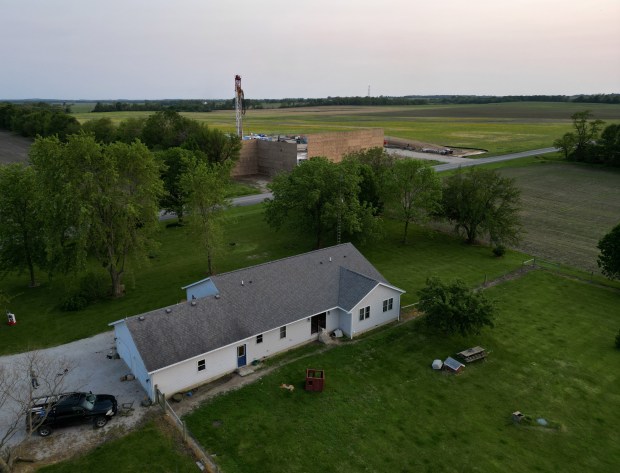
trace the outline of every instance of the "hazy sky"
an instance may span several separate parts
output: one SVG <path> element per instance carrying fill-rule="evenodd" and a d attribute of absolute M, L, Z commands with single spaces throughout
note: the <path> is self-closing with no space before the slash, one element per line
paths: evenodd
<path fill-rule="evenodd" d="M 446 94 L 510 95 L 541 94 L 620 93 L 620 0 L 336 0 L 0 0 L 0 99 L 39 98 L 90 99 L 233 98 L 235 73 L 241 75 L 246 98 L 314 97 L 366 95 L 370 84 L 371 95 Z"/>

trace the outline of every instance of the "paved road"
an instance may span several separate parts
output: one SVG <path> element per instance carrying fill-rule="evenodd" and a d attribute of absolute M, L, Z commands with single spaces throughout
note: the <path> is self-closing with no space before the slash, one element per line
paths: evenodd
<path fill-rule="evenodd" d="M 269 192 L 265 193 L 257 194 L 235 198 L 230 200 L 233 206 L 247 206 L 257 204 L 263 202 L 264 200 L 272 198 L 273 194 Z M 172 212 L 168 213 L 162 210 L 160 213 L 159 221 L 165 221 L 175 219 L 177 218 L 176 214 Z"/>
<path fill-rule="evenodd" d="M 546 148 L 515 153 L 504 155 L 485 158 L 473 159 L 469 159 L 465 162 L 455 163 L 449 163 L 433 166 L 436 172 L 440 172 L 448 170 L 456 169 L 460 167 L 466 167 L 511 160 L 516 159 L 550 153 L 557 151 L 557 148 L 549 147 L 551 148 Z M 429 159 L 433 159 L 430 156 Z"/>
<path fill-rule="evenodd" d="M 262 202 L 267 199 L 274 197 L 272 193 L 268 192 L 268 193 L 257 194 L 253 195 L 245 196 L 232 199 L 232 206 L 244 206 L 253 205 Z"/>

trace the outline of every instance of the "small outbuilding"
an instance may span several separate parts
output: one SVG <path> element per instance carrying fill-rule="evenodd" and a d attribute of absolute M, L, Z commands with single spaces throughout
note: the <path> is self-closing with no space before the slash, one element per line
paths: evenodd
<path fill-rule="evenodd" d="M 432 368 L 435 370 L 441 370 L 443 366 L 443 362 L 439 359 L 437 359 L 432 362 Z"/>
<path fill-rule="evenodd" d="M 313 369 L 306 369 L 306 376 L 305 391 L 313 391 L 322 392 L 324 387 L 324 380 L 325 378 L 323 370 Z"/>
<path fill-rule="evenodd" d="M 443 366 L 444 370 L 455 373 L 460 373 L 463 369 L 466 366 L 463 364 L 451 357 L 449 357 L 443 362 Z"/>

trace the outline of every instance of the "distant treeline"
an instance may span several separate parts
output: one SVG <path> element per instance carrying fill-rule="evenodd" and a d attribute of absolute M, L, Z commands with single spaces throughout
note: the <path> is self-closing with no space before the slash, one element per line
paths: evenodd
<path fill-rule="evenodd" d="M 105 102 L 97 102 L 92 112 L 142 111 L 163 111 L 167 110 L 179 112 L 210 112 L 216 110 L 234 110 L 234 100 L 213 100 L 209 101 L 197 100 L 188 100 L 174 99 L 176 100 L 136 101 L 119 101 L 107 103 Z M 257 108 L 263 108 L 259 101 L 246 99 L 243 104 L 246 109 Z"/>
<path fill-rule="evenodd" d="M 501 96 L 450 95 L 391 97 L 387 96 L 371 97 L 332 97 L 313 99 L 298 98 L 268 99 L 258 101 L 267 104 L 279 104 L 280 108 L 328 105 L 362 105 L 371 106 L 394 105 L 422 105 L 445 104 L 481 104 L 511 102 L 565 102 L 588 103 L 602 103 L 615 104 L 620 103 L 620 94 L 595 94 L 593 95 L 579 95 L 575 96 L 553 95 Z"/>
<path fill-rule="evenodd" d="M 483 96 L 469 95 L 404 96 L 400 97 L 383 96 L 375 97 L 363 97 L 359 96 L 349 97 L 301 98 L 265 99 L 244 99 L 244 108 L 248 109 L 305 107 L 337 105 L 364 106 L 409 105 L 456 104 L 481 104 L 515 102 L 556 102 L 599 103 L 616 104 L 620 103 L 620 94 L 595 94 L 574 96 L 556 95 Z M 111 102 L 97 102 L 92 112 L 141 111 L 156 111 L 171 110 L 179 112 L 210 112 L 216 110 L 234 110 L 234 100 L 178 100 L 121 101 Z"/>

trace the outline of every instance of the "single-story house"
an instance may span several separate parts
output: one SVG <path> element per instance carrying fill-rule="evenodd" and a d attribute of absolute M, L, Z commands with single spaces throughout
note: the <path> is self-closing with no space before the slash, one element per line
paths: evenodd
<path fill-rule="evenodd" d="M 213 276 L 184 287 L 188 301 L 113 322 L 118 353 L 147 392 L 151 399 L 155 399 L 155 388 L 169 396 L 212 380 L 253 362 L 317 339 L 322 328 L 330 332 L 338 328 L 349 337 L 400 318 L 400 295 L 405 292 L 390 284 L 351 243 L 339 245 Z"/>

